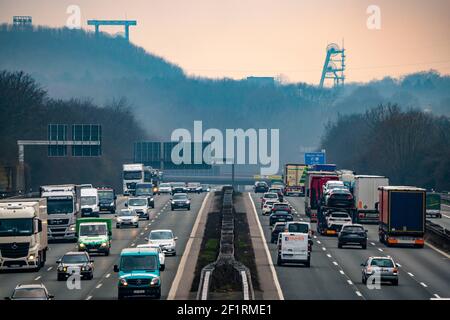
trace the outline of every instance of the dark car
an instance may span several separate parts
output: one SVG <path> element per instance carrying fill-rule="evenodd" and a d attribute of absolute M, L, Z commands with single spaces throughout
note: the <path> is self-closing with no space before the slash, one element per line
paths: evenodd
<path fill-rule="evenodd" d="M 350 191 L 346 189 L 333 189 L 333 190 L 326 194 L 323 200 L 323 204 L 327 207 L 344 208 L 349 208 L 354 207 L 354 198 Z"/>
<path fill-rule="evenodd" d="M 284 203 L 276 202 L 278 203 L 274 203 L 271 210 L 273 212 L 280 210 L 282 211 L 286 211 L 292 214 L 292 208 L 288 203 L 282 202 Z"/>
<path fill-rule="evenodd" d="M 89 256 L 88 252 L 68 252 L 60 259 L 55 262 L 58 264 L 57 271 L 57 280 L 62 281 L 66 279 L 75 273 L 79 273 L 82 278 L 89 280 L 93 279 L 94 266 L 93 261 Z"/>
<path fill-rule="evenodd" d="M 103 188 L 98 188 L 99 208 L 100 212 L 104 212 L 105 211 L 114 214 L 116 210 L 116 201 L 117 197 L 115 194 L 114 189 L 110 188 L 102 187 Z"/>
<path fill-rule="evenodd" d="M 155 202 L 153 197 L 154 193 L 153 191 L 154 187 L 155 186 L 151 183 L 139 183 L 137 184 L 136 185 L 135 196 L 138 197 L 147 197 L 149 200 L 149 206 L 152 208 L 156 207 L 155 206 Z"/>
<path fill-rule="evenodd" d="M 276 243 L 278 236 L 280 232 L 284 232 L 285 226 L 286 228 L 286 223 L 284 222 L 278 222 L 276 223 L 275 223 L 272 229 L 271 234 L 271 243 Z"/>
<path fill-rule="evenodd" d="M 174 195 L 178 193 L 187 193 L 188 191 L 186 184 L 183 182 L 176 182 L 171 184 L 172 190 L 172 195 Z"/>
<path fill-rule="evenodd" d="M 286 222 L 293 221 L 293 217 L 288 211 L 278 210 L 279 211 L 272 212 L 269 218 L 270 226 L 272 226 L 277 222 Z"/>
<path fill-rule="evenodd" d="M 5 297 L 6 300 L 50 300 L 54 298 L 54 296 L 48 293 L 46 287 L 42 284 L 29 284 L 25 285 L 19 284 L 21 285 L 17 285 L 14 291 L 10 297 Z"/>
<path fill-rule="evenodd" d="M 367 249 L 367 232 L 362 225 L 356 224 L 347 224 L 342 226 L 338 236 L 338 248 L 342 248 L 345 245 L 360 245 L 363 249 Z"/>
<path fill-rule="evenodd" d="M 190 210 L 190 204 L 191 204 L 190 200 L 187 195 L 188 194 L 182 193 L 177 193 L 179 194 L 174 194 L 172 199 L 171 200 L 171 210 L 173 211 L 176 209 L 185 209 Z"/>
<path fill-rule="evenodd" d="M 266 182 L 262 181 L 258 182 L 256 182 L 254 186 L 254 192 L 257 193 L 264 193 L 268 192 L 269 188 L 268 184 Z"/>
<path fill-rule="evenodd" d="M 191 193 L 198 193 L 198 194 L 203 192 L 203 188 L 201 184 L 199 183 L 188 183 L 187 186 L 188 192 Z"/>

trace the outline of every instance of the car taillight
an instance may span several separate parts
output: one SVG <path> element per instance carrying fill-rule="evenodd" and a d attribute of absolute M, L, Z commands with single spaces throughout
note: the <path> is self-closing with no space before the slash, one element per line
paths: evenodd
<path fill-rule="evenodd" d="M 358 216 L 360 217 L 358 218 L 364 218 L 365 215 L 362 213 L 361 212 Z"/>
<path fill-rule="evenodd" d="M 398 272 L 398 268 L 394 268 L 393 271 L 393 273 L 397 273 Z"/>

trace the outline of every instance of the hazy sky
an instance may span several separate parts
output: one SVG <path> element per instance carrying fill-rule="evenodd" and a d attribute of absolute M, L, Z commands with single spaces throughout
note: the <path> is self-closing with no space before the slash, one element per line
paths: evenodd
<path fill-rule="evenodd" d="M 31 15 L 35 25 L 64 26 L 69 16 L 66 12 L 68 5 L 77 5 L 81 8 L 82 28 L 93 29 L 85 24 L 87 19 L 136 19 L 139 25 L 131 29 L 131 41 L 150 52 L 163 57 L 183 68 L 188 74 L 212 77 L 231 77 L 237 79 L 252 75 L 263 76 L 276 76 L 282 74 L 290 81 L 303 81 L 315 84 L 319 83 L 327 42 L 341 43 L 344 38 L 347 51 L 347 81 L 367 81 L 388 75 L 397 76 L 416 71 L 434 69 L 446 74 L 450 74 L 450 0 L 136 0 L 0 0 L 0 23 L 11 22 L 13 15 Z M 369 5 L 377 5 L 381 10 L 381 30 L 371 30 L 366 27 L 369 15 L 366 11 Z M 122 32 L 119 28 L 102 28 L 111 33 Z"/>

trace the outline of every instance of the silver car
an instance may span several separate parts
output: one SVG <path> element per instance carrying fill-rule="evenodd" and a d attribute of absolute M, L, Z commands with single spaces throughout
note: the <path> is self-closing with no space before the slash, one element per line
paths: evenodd
<path fill-rule="evenodd" d="M 366 262 L 360 265 L 363 267 L 362 272 L 362 283 L 367 285 L 367 280 L 372 276 L 378 273 L 380 277 L 380 281 L 386 281 L 390 282 L 397 287 L 399 281 L 398 276 L 398 266 L 391 257 L 369 257 Z"/>

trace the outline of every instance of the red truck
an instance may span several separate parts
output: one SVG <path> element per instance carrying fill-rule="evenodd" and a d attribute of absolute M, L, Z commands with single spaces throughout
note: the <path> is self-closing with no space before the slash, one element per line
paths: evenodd
<path fill-rule="evenodd" d="M 335 180 L 339 180 L 338 176 L 335 172 L 315 171 L 309 171 L 305 183 L 305 214 L 310 217 L 310 222 L 317 222 L 317 211 L 319 204 L 320 200 L 322 197 L 323 187 L 327 181 Z"/>

